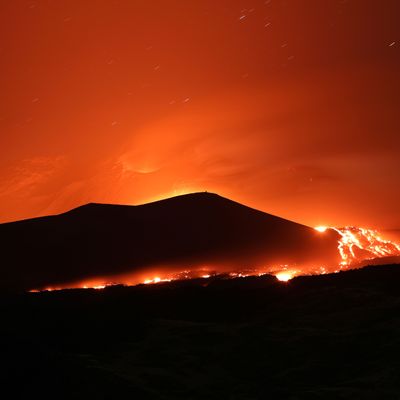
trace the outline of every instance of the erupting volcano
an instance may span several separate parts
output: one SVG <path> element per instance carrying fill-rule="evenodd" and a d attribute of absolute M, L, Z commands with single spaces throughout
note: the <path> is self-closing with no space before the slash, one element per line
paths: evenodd
<path fill-rule="evenodd" d="M 23 399 L 33 397 L 65 399 L 215 400 L 234 399 L 313 400 L 400 399 L 399 359 L 400 347 L 400 214 L 398 205 L 400 173 L 400 23 L 400 1 L 322 0 L 94 0 L 1 0 L 0 196 L 1 398 Z"/>
<path fill-rule="evenodd" d="M 0 238 L 4 247 L 1 257 L 6 278 L 2 282 L 3 288 L 10 290 L 50 290 L 66 288 L 93 288 L 100 289 L 113 284 L 133 285 L 142 283 L 150 284 L 176 280 L 197 278 L 206 279 L 219 274 L 227 278 L 269 274 L 276 275 L 277 279 L 287 281 L 296 276 L 308 274 L 324 274 L 361 266 L 370 263 L 376 258 L 400 255 L 400 246 L 395 243 L 382 239 L 376 231 L 351 227 L 341 228 L 309 227 L 256 210 L 211 193 L 193 193 L 139 206 L 89 204 L 59 215 L 0 225 Z"/>

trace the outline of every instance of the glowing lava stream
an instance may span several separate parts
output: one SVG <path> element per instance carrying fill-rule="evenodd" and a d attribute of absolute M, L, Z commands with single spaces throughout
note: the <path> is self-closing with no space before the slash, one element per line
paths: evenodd
<path fill-rule="evenodd" d="M 336 231 L 340 236 L 338 243 L 338 250 L 342 260 L 339 266 L 346 267 L 351 266 L 361 261 L 365 260 L 390 256 L 400 256 L 400 245 L 391 241 L 383 239 L 376 230 L 354 227 L 346 227 L 340 228 L 319 226 L 314 229 L 322 233 L 329 229 Z"/>
<path fill-rule="evenodd" d="M 381 238 L 377 231 L 363 228 L 353 227 L 338 228 L 334 227 L 319 226 L 314 228 L 322 234 L 331 228 L 339 234 L 338 249 L 341 259 L 339 266 L 321 266 L 312 270 L 304 271 L 293 266 L 285 265 L 267 267 L 262 270 L 252 268 L 220 275 L 227 278 L 242 278 L 252 276 L 260 276 L 268 274 L 274 275 L 279 281 L 286 282 L 298 275 L 323 274 L 334 272 L 355 267 L 362 261 L 390 256 L 400 256 L 400 245 L 391 241 Z M 144 280 L 141 284 L 155 284 L 163 282 L 167 282 L 200 278 L 207 279 L 217 275 L 209 269 L 205 268 L 195 270 L 187 270 L 174 274 L 170 274 L 163 277 L 157 276 Z M 102 289 L 116 284 L 98 281 L 90 283 L 60 287 L 50 287 L 40 290 L 31 290 L 30 292 L 50 291 L 67 289 L 71 288 L 92 289 Z M 140 283 L 133 284 L 129 283 L 125 286 L 133 286 Z M 124 284 L 122 281 L 117 284 Z"/>

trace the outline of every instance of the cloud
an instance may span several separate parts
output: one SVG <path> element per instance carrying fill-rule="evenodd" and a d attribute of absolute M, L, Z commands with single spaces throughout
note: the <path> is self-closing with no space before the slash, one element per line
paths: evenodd
<path fill-rule="evenodd" d="M 399 138 L 393 125 L 387 126 L 385 120 L 395 121 L 395 111 L 380 100 L 386 98 L 386 88 L 372 83 L 377 71 L 360 72 L 356 78 L 349 71 L 298 77 L 293 79 L 256 86 L 251 85 L 227 88 L 198 98 L 193 97 L 189 103 L 175 107 L 168 112 L 125 128 L 110 146 L 100 152 L 87 150 L 63 157 L 39 157 L 25 160 L 3 172 L 0 188 L 0 196 L 3 200 L 3 216 L 31 216 L 62 212 L 88 202 L 101 202 L 135 204 L 193 191 L 212 191 L 271 213 L 312 225 L 318 220 L 318 224 L 377 223 L 371 216 L 378 212 L 382 215 L 391 213 L 376 208 L 382 197 L 373 190 L 383 193 L 388 211 L 396 208 L 390 194 L 399 172 L 397 153 Z M 367 196 L 370 200 L 367 207 L 358 204 Z M 368 90 L 361 85 L 367 81 L 372 82 Z M 384 120 L 378 121 L 380 115 L 385 116 Z M 340 204 L 340 217 L 336 208 Z"/>
<path fill-rule="evenodd" d="M 65 156 L 59 155 L 54 157 L 40 156 L 25 159 L 3 170 L 0 179 L 0 200 L 2 204 L 2 209 L 8 220 L 13 218 L 17 219 L 30 216 L 33 212 L 40 213 L 41 206 L 49 202 L 54 194 L 52 191 L 53 182 L 56 177 L 67 165 L 67 160 Z"/>
<path fill-rule="evenodd" d="M 25 159 L 4 171 L 0 181 L 0 197 L 14 196 L 21 197 L 38 194 L 46 183 L 62 168 L 66 165 L 66 160 L 64 156 L 57 156 L 53 157 L 36 157 Z"/>

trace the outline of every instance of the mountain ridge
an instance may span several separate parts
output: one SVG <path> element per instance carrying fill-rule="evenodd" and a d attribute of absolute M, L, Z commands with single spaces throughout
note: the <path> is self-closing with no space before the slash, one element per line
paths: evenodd
<path fill-rule="evenodd" d="M 293 263 L 302 264 L 337 259 L 337 235 L 333 232 L 321 236 L 312 228 L 254 209 L 212 193 L 201 192 L 171 198 L 136 206 L 89 203 L 61 214 L 0 225 L 0 242 L 3 248 L 0 257 L 4 276 L 9 276 L 2 285 L 14 288 L 33 289 L 47 285 L 62 284 L 100 276 L 112 277 L 121 274 L 136 273 L 154 268 L 165 271 L 173 269 L 192 268 L 209 265 L 219 271 L 246 266 L 257 266 L 274 263 Z"/>

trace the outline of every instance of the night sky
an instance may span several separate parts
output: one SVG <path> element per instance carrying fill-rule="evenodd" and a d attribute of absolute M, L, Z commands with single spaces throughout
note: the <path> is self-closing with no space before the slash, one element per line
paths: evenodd
<path fill-rule="evenodd" d="M 232 0 L 145 0 L 105 1 L 101 0 L 39 1 L 3 0 L 0 4 L 0 222 L 62 212 L 87 202 L 137 204 L 194 191 L 215 192 L 258 209 L 309 225 L 358 225 L 376 228 L 400 228 L 399 196 L 400 166 L 400 2 L 396 0 L 272 0 L 268 1 Z"/>

